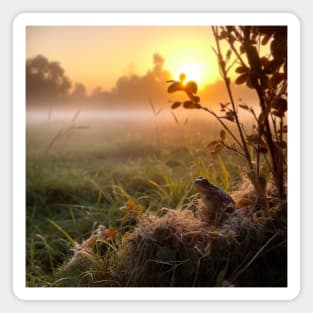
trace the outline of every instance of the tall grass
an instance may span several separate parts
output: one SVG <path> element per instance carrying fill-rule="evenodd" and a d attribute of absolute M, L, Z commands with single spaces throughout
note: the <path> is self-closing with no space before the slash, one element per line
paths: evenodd
<path fill-rule="evenodd" d="M 48 141 L 39 141 L 41 133 L 33 133 L 28 139 L 27 164 L 27 286 L 43 286 L 72 285 L 79 282 L 58 281 L 57 272 L 64 262 L 69 259 L 74 242 L 81 242 L 86 238 L 101 224 L 111 227 L 121 227 L 121 219 L 123 215 L 120 209 L 131 198 L 146 210 L 158 211 L 162 208 L 180 209 L 188 206 L 198 197 L 192 181 L 199 176 L 205 176 L 212 182 L 230 192 L 236 187 L 234 182 L 230 177 L 240 177 L 240 160 L 226 155 L 221 159 L 213 159 L 205 147 L 205 140 L 201 144 L 203 148 L 199 149 L 199 141 L 204 139 L 196 136 L 187 127 L 185 134 L 190 133 L 183 142 L 178 131 L 178 137 L 162 134 L 164 140 L 160 146 L 151 143 L 150 137 L 141 135 L 141 140 L 136 139 L 135 134 L 130 137 L 115 135 L 102 142 L 91 137 L 82 140 L 92 128 L 83 133 L 82 137 L 72 133 L 70 146 L 62 144 L 62 141 L 56 141 L 47 152 Z M 107 260 L 112 268 L 116 260 Z M 186 141 L 195 142 L 186 147 Z"/>

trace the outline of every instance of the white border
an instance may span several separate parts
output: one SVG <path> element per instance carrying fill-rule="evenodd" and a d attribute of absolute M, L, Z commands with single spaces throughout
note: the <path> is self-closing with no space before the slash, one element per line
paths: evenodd
<path fill-rule="evenodd" d="M 15 18 L 13 25 L 13 291 L 18 298 L 24 300 L 292 300 L 300 294 L 300 22 L 295 15 L 288 13 L 22 13 Z M 26 196 L 25 154 L 26 106 L 25 69 L 26 27 L 31 25 L 52 26 L 76 26 L 186 26 L 235 25 L 288 25 L 288 81 L 289 85 L 288 104 L 288 219 L 288 287 L 282 288 L 129 288 L 25 288 L 26 277 L 25 258 L 26 253 L 25 244 L 25 213 Z"/>

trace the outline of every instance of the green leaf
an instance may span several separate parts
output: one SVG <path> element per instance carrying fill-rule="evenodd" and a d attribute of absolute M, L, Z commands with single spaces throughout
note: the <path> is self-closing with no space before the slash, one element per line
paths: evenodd
<path fill-rule="evenodd" d="M 74 246 L 76 242 L 62 227 L 52 220 L 51 219 L 47 219 L 49 223 L 53 226 L 64 235 L 65 238 Z"/>

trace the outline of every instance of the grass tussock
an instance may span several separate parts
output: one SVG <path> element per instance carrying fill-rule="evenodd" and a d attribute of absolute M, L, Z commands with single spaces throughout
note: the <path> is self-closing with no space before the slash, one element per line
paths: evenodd
<path fill-rule="evenodd" d="M 261 210 L 255 211 L 249 206 L 238 209 L 227 218 L 222 226 L 209 225 L 198 217 L 198 213 L 188 209 L 175 210 L 169 209 L 162 209 L 158 212 L 144 212 L 138 218 L 138 223 L 133 230 L 122 235 L 117 231 L 105 227 L 101 225 L 81 244 L 74 247 L 74 256 L 64 265 L 59 273 L 59 286 L 76 280 L 76 284 L 87 286 L 180 287 L 209 287 L 252 286 L 259 287 L 267 285 L 281 287 L 286 285 L 286 205 L 282 203 L 274 203 L 269 210 Z M 195 210 L 201 210 L 199 205 Z"/>

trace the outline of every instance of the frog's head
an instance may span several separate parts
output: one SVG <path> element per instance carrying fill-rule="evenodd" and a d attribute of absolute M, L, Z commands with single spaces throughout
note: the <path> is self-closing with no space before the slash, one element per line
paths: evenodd
<path fill-rule="evenodd" d="M 214 185 L 209 182 L 208 180 L 203 177 L 199 177 L 195 179 L 194 184 L 196 188 L 197 188 L 199 192 L 205 192 L 214 189 Z"/>

